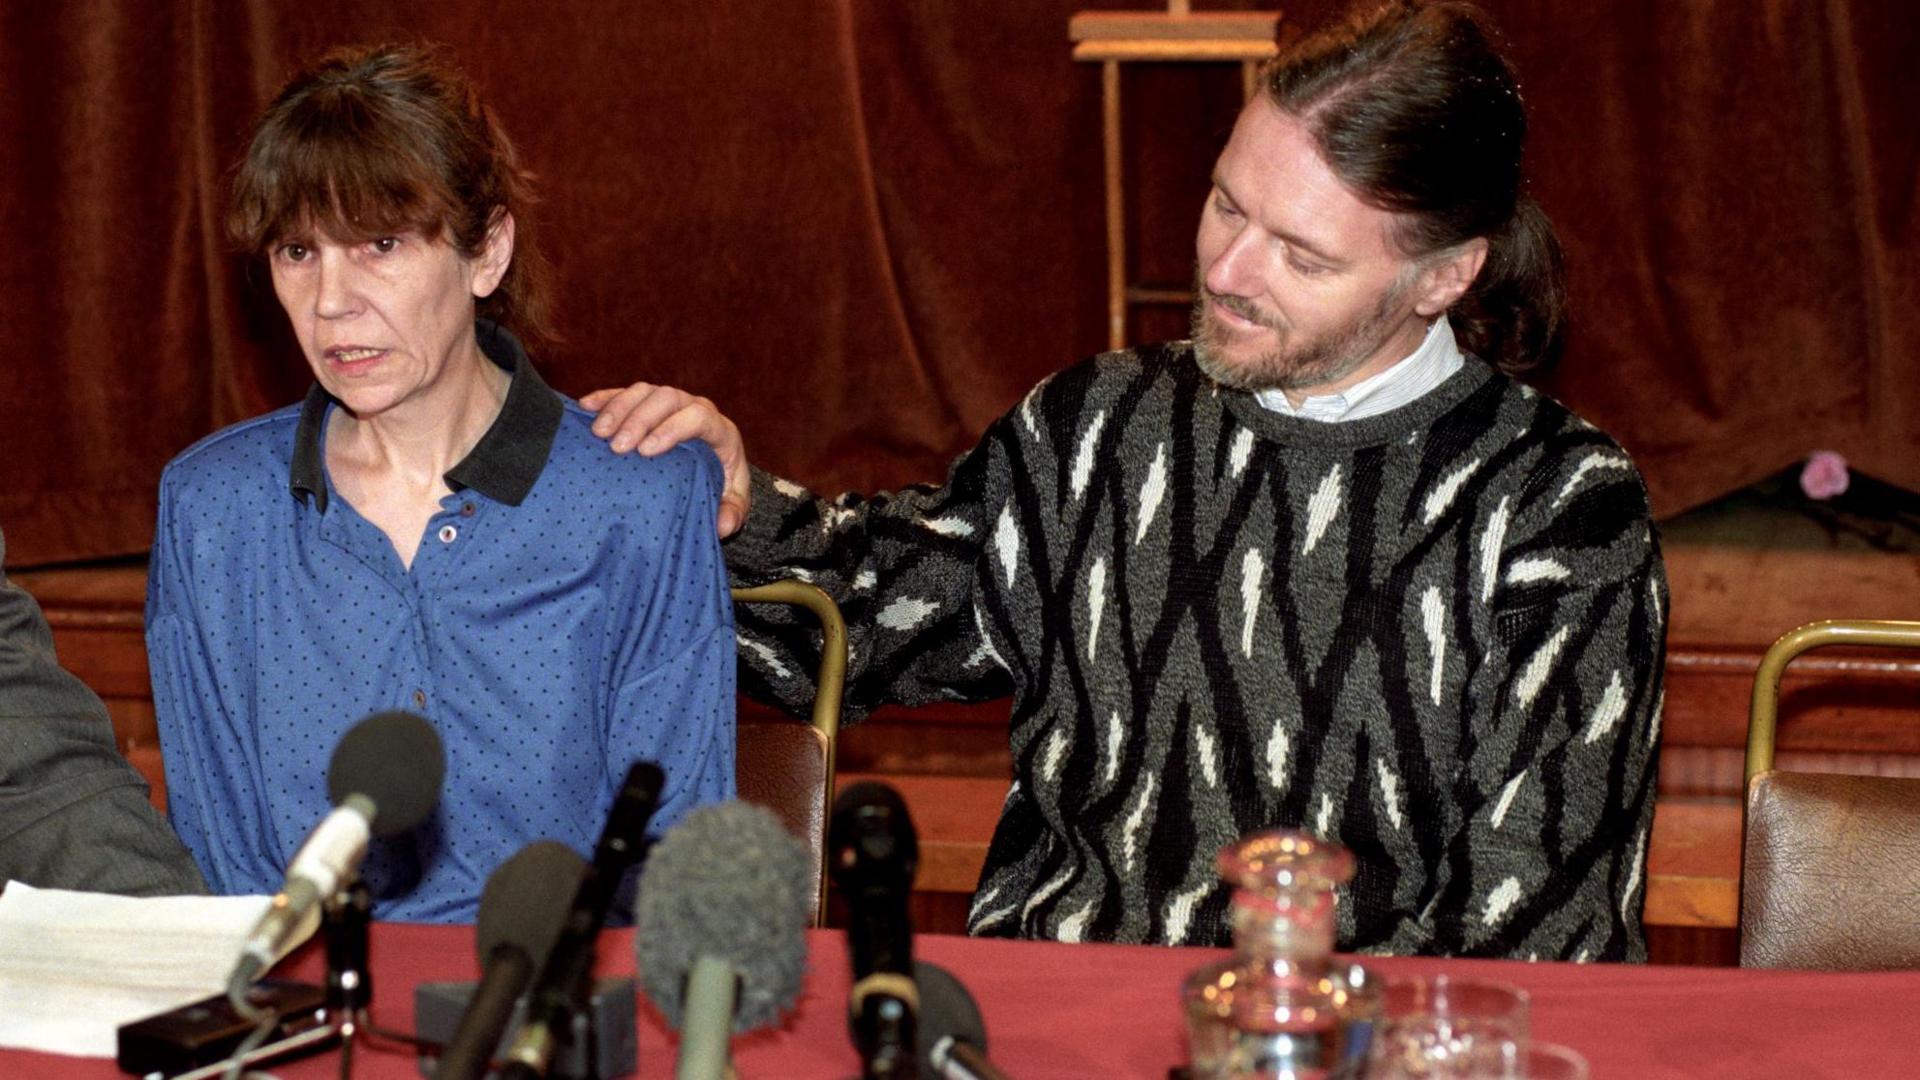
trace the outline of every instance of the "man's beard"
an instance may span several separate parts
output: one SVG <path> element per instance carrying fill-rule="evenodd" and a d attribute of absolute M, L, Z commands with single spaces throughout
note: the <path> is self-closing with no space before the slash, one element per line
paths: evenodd
<path fill-rule="evenodd" d="M 1286 323 L 1261 311 L 1245 298 L 1212 294 L 1196 272 L 1191 333 L 1197 365 L 1216 383 L 1234 389 L 1253 391 L 1273 389 L 1296 391 L 1329 385 L 1348 376 L 1374 354 L 1392 334 L 1401 318 L 1399 310 L 1412 281 L 1397 279 L 1381 295 L 1372 309 L 1314 338 L 1291 343 Z M 1209 306 L 1214 303 L 1280 335 L 1279 347 L 1244 363 L 1229 362 L 1224 354 L 1232 335 L 1220 326 Z"/>

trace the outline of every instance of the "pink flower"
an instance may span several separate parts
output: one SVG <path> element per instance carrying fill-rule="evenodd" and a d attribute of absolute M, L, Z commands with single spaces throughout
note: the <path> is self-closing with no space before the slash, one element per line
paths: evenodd
<path fill-rule="evenodd" d="M 1820 500 L 1830 499 L 1843 493 L 1848 489 L 1850 478 L 1848 463 L 1842 455 L 1830 450 L 1816 450 L 1809 455 L 1800 474 L 1799 483 L 1802 490 L 1809 498 Z"/>

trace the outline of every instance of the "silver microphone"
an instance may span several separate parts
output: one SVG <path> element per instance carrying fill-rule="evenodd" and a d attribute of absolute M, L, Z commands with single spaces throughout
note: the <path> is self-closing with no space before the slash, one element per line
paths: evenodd
<path fill-rule="evenodd" d="M 248 936 L 229 982 L 229 995 L 239 1005 L 245 1001 L 248 986 L 317 927 L 323 907 L 357 872 L 373 836 L 389 836 L 410 830 L 425 820 L 438 802 L 446 764 L 440 740 L 427 720 L 403 711 L 371 715 L 349 730 L 336 748 L 329 767 L 329 790 L 336 806 L 309 835 L 290 864 L 285 883 Z"/>

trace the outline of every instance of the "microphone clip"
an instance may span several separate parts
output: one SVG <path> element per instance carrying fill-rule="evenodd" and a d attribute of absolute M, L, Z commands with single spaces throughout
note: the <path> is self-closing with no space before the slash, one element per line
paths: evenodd
<path fill-rule="evenodd" d="M 363 1018 L 370 1007 L 373 992 L 369 955 L 369 944 L 372 900 L 367 886 L 356 877 L 344 890 L 326 903 L 323 918 L 323 930 L 327 963 L 326 1002 L 330 1011 L 343 1018 Z"/>

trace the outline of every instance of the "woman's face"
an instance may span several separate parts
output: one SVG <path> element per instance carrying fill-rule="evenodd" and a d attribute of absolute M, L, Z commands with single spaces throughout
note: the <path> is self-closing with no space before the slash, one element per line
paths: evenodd
<path fill-rule="evenodd" d="M 497 288 L 512 253 L 512 221 L 504 214 L 477 258 L 467 260 L 442 239 L 427 240 L 415 231 L 380 237 L 362 243 L 342 244 L 322 233 L 283 241 L 269 255 L 273 285 L 307 360 L 322 386 L 361 420 L 380 415 L 410 402 L 432 400 L 429 392 L 449 374 L 481 359 L 473 338 L 474 302 Z"/>

